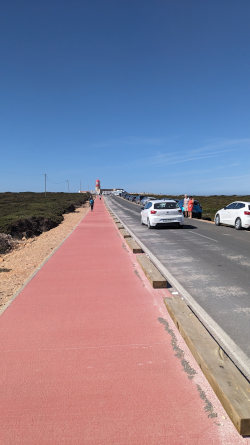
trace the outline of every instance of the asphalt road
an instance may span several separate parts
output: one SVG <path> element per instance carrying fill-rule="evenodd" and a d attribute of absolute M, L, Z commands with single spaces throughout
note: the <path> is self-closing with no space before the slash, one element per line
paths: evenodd
<path fill-rule="evenodd" d="M 169 228 L 150 229 L 140 224 L 140 207 L 119 197 L 110 197 L 106 199 L 109 205 L 128 227 L 171 273 L 196 301 L 237 346 L 239 353 L 243 353 L 249 364 L 250 356 L 250 231 L 237 231 L 232 227 L 219 226 L 196 220 L 185 219 L 185 225 L 183 229 Z"/>

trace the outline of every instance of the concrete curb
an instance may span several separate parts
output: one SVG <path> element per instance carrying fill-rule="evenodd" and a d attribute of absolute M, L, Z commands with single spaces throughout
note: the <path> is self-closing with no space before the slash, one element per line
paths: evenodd
<path fill-rule="evenodd" d="M 144 253 L 143 252 L 143 251 L 140 245 L 131 237 L 127 237 L 126 239 L 125 237 L 125 240 L 127 244 L 134 254 Z"/>
<path fill-rule="evenodd" d="M 163 288 L 167 288 L 167 281 L 151 261 L 147 255 L 145 254 L 144 254 L 136 256 L 137 260 L 146 276 L 151 284 L 153 288 L 158 288 L 156 289 Z"/>
<path fill-rule="evenodd" d="M 125 238 L 131 238 L 131 235 L 124 229 L 120 229 L 120 233 L 123 237 L 123 238 L 127 239 Z"/>

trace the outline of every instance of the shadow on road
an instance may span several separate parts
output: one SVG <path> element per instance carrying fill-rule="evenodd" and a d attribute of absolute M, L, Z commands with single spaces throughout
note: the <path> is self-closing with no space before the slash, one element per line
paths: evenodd
<path fill-rule="evenodd" d="M 168 230 L 172 229 L 173 231 L 173 229 L 178 230 L 190 230 L 197 229 L 197 227 L 190 224 L 186 225 L 184 224 L 182 228 L 178 228 L 174 225 L 170 225 L 170 223 L 168 226 L 164 225 L 160 226 L 156 226 L 156 230 Z"/>

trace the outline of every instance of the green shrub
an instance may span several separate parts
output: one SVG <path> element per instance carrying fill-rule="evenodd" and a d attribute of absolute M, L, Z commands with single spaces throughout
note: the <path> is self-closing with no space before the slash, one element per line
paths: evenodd
<path fill-rule="evenodd" d="M 35 217 L 40 222 L 42 227 L 49 226 L 54 227 L 60 223 L 63 219 L 63 214 L 65 213 L 74 211 L 75 207 L 78 207 L 85 203 L 89 198 L 89 194 L 51 193 L 47 193 L 46 198 L 44 193 L 23 192 L 25 193 L 0 193 L 0 233 L 11 234 L 13 231 L 13 227 L 21 226 L 20 221 L 25 222 L 31 222 L 33 217 L 33 226 Z"/>

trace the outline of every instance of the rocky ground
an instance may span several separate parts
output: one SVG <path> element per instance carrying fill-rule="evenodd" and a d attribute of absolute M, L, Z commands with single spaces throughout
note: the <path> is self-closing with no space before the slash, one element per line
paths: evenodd
<path fill-rule="evenodd" d="M 81 220 L 88 210 L 88 206 L 77 208 L 75 212 L 64 215 L 64 220 L 59 226 L 41 234 L 40 236 L 28 239 L 24 239 L 16 242 L 14 250 L 8 253 L 0 255 L 0 310 L 21 287 L 37 268 L 67 236 Z"/>

